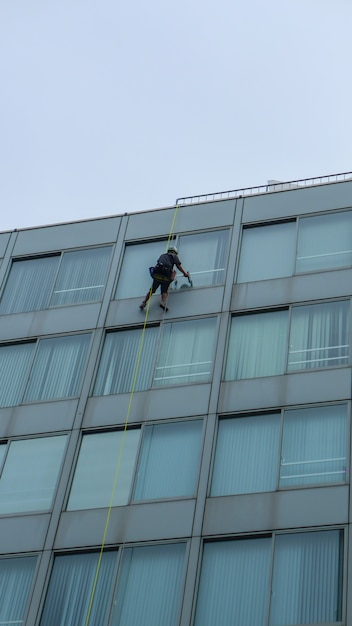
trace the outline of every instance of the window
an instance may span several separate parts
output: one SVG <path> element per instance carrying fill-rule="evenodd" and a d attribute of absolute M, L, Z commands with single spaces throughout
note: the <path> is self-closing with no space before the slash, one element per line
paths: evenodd
<path fill-rule="evenodd" d="M 217 623 L 223 626 L 232 626 L 236 623 L 243 626 L 288 626 L 307 624 L 334 623 L 341 621 L 342 533 L 339 529 L 319 532 L 303 532 L 288 534 L 279 534 L 269 537 L 246 539 L 239 539 L 205 543 L 204 548 L 196 611 L 195 626 L 212 626 Z"/>
<path fill-rule="evenodd" d="M 232 318 L 225 374 L 225 381 L 276 375 L 298 370 L 349 365 L 350 300 L 325 303 L 292 307 L 290 317 L 288 310 L 282 310 L 236 316 Z M 289 346 L 287 356 L 287 342 Z M 289 332 L 289 342 L 287 338 Z"/>
<path fill-rule="evenodd" d="M 25 618 L 37 560 L 37 556 L 28 556 L 30 557 L 0 558 L 0 586 L 1 592 L 0 615 L 0 624 L 9 625 L 15 624 L 22 625 L 25 623 Z"/>
<path fill-rule="evenodd" d="M 186 543 L 125 547 L 121 552 L 103 551 L 95 588 L 95 578 L 99 557 L 98 553 L 63 555 L 56 556 L 42 615 L 40 626 L 86 626 L 88 613 L 90 616 L 89 623 L 101 626 L 139 626 L 143 624 L 153 624 L 153 626 L 177 626 L 179 619 L 181 597 L 184 572 Z"/>
<path fill-rule="evenodd" d="M 352 266 L 352 211 L 347 211 L 304 217 L 300 217 L 296 220 L 243 228 L 243 233 L 237 281 L 241 283 L 282 277 L 300 273 L 347 267 Z"/>
<path fill-rule="evenodd" d="M 111 255 L 111 246 L 84 250 L 77 250 L 55 255 L 13 261 L 11 269 L 2 297 L 0 305 L 0 314 L 8 314 L 45 309 L 52 306 L 62 306 L 96 301 L 102 298 Z"/>
<path fill-rule="evenodd" d="M 52 500 L 63 458 L 66 442 L 66 435 L 45 437 L 22 440 L 14 440 L 0 445 L 0 514 L 8 514 L 23 512 L 47 510 L 51 508 Z M 3 458 L 3 467 L 1 464 Z"/>
<path fill-rule="evenodd" d="M 31 402 L 73 397 L 78 395 L 87 356 L 90 339 L 90 333 L 51 338 L 46 338 L 33 342 L 17 344 L 7 344 L 0 346 L 0 366 L 2 373 L 0 385 L 0 406 L 5 407 L 18 405 L 22 402 Z"/>
<path fill-rule="evenodd" d="M 347 478 L 348 451 L 347 447 L 348 433 L 347 405 L 341 404 L 288 410 L 281 412 L 220 419 L 219 423 L 210 495 L 215 496 L 274 491 L 299 486 L 338 483 L 345 482 Z"/>
<path fill-rule="evenodd" d="M 67 508 L 69 510 L 89 509 L 103 507 L 125 505 L 131 501 L 154 500 L 165 498 L 176 498 L 191 497 L 195 495 L 200 463 L 203 420 L 198 420 L 144 425 L 142 429 L 138 428 L 116 431 L 84 434 L 82 441 Z M 133 482 L 135 483 L 133 495 L 131 495 Z"/>
<path fill-rule="evenodd" d="M 210 381 L 215 348 L 215 335 L 217 324 L 216 318 L 204 318 L 172 323 L 164 323 L 162 327 L 147 327 L 142 341 L 143 330 L 141 328 L 124 331 L 109 332 L 106 334 L 101 358 L 93 391 L 93 396 L 126 393 L 130 392 L 133 386 L 134 391 L 142 391 L 148 389 L 152 386 L 157 387 L 178 384 L 190 384 Z"/>
<path fill-rule="evenodd" d="M 172 244 L 177 244 L 180 259 L 184 268 L 192 274 L 193 287 L 204 287 L 223 284 L 225 279 L 225 270 L 227 261 L 229 238 L 229 230 L 219 230 L 179 236 Z M 145 294 L 150 285 L 149 266 L 154 266 L 158 258 L 165 251 L 167 244 L 167 239 L 126 246 L 123 262 L 120 274 L 115 297 L 119 299 L 141 296 Z M 172 289 L 181 289 L 188 286 L 188 281 L 178 274 L 176 281 L 172 285 Z"/>

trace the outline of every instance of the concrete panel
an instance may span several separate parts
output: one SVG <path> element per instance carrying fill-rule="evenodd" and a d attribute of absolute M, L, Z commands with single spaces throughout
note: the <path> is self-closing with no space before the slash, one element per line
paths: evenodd
<path fill-rule="evenodd" d="M 352 182 L 346 180 L 346 182 L 326 184 L 298 189 L 291 189 L 281 192 L 274 192 L 245 198 L 244 202 L 243 219 L 243 223 L 252 223 L 284 218 L 309 213 L 319 212 L 350 207 L 352 206 Z"/>
<path fill-rule="evenodd" d="M 38 337 L 42 335 L 46 335 L 89 330 L 96 327 L 101 306 L 101 302 L 82 305 L 63 307 L 31 312 L 0 316 L 0 341 L 4 341 L 19 338 Z"/>
<path fill-rule="evenodd" d="M 62 400 L 25 405 L 0 409 L 0 438 L 55 432 L 63 430 L 64 431 L 71 429 L 73 424 L 76 411 L 79 400 L 75 399 L 73 400 Z"/>
<path fill-rule="evenodd" d="M 134 393 L 131 404 L 128 423 L 139 423 L 150 420 L 157 420 L 186 417 L 196 415 L 203 415 L 207 413 L 211 386 L 208 382 L 198 385 L 180 386 Z M 125 423 L 128 413 L 128 408 L 130 400 L 130 394 L 121 394 L 117 395 L 89 398 L 83 421 L 83 428 L 99 427 L 110 425 L 121 425 Z"/>
<path fill-rule="evenodd" d="M 230 306 L 232 311 L 244 310 L 308 302 L 332 298 L 347 297 L 351 296 L 352 272 L 351 268 L 342 270 L 298 275 L 293 277 L 254 282 L 234 284 Z"/>
<path fill-rule="evenodd" d="M 112 545 L 121 543 L 182 538 L 191 536 L 195 502 L 194 500 L 183 500 L 165 502 L 140 504 L 123 507 L 114 507 L 111 512 L 106 539 L 106 545 Z M 54 549 L 60 549 L 73 548 L 79 546 L 98 546 L 102 542 L 108 511 L 107 509 L 86 510 L 88 511 L 64 512 L 61 517 L 55 542 Z"/>
<path fill-rule="evenodd" d="M 268 377 L 221 383 L 221 388 L 219 396 L 218 411 L 220 413 L 254 410 L 291 405 L 310 403 L 346 400 L 350 398 L 351 388 L 351 368 L 341 368 L 297 373 L 273 377 Z"/>
<path fill-rule="evenodd" d="M 83 247 L 108 243 L 112 243 L 116 241 L 121 219 L 120 217 L 110 217 L 73 223 L 55 225 L 23 230 L 18 231 L 18 236 L 14 247 L 13 256 L 22 256 L 32 254 L 37 254 L 49 251 L 61 250 L 79 247 Z"/>
<path fill-rule="evenodd" d="M 300 528 L 338 524 L 346 524 L 348 520 L 348 486 L 335 486 L 318 488 L 300 489 L 271 493 L 254 494 L 213 498 L 209 498 L 206 503 L 203 530 L 203 535 L 208 536 L 237 533 L 245 533 L 290 528 Z"/>
<path fill-rule="evenodd" d="M 18 553 L 25 552 L 33 552 L 42 550 L 44 545 L 46 533 L 50 518 L 50 514 L 39 514 L 37 515 L 32 515 L 9 517 L 0 518 L 0 554 Z"/>
<path fill-rule="evenodd" d="M 7 246 L 9 242 L 11 234 L 11 232 L 0 233 L 0 258 L 3 258 L 5 254 Z"/>
<path fill-rule="evenodd" d="M 139 213 L 130 215 L 126 233 L 126 241 L 134 241 L 164 236 L 168 236 L 173 223 L 174 222 L 173 232 L 178 234 L 186 232 L 216 228 L 230 225 L 234 222 L 235 200 L 227 200 L 214 203 L 201 204 L 178 208 L 175 221 L 174 223 L 175 211 L 175 207 L 160 209 L 155 211 Z"/>
<path fill-rule="evenodd" d="M 171 291 L 168 298 L 168 306 L 169 310 L 165 316 L 160 306 L 160 294 L 158 291 L 152 298 L 149 306 L 148 315 L 148 322 L 159 321 L 163 320 L 168 321 L 175 318 L 182 317 L 204 315 L 221 312 L 223 299 L 224 287 L 213 287 L 215 288 L 185 289 L 178 291 Z M 144 295 L 138 298 L 114 301 L 110 304 L 106 322 L 106 326 L 110 327 L 134 325 L 144 323 L 145 313 L 140 311 L 139 306 Z M 146 284 L 146 291 L 150 285 Z"/>

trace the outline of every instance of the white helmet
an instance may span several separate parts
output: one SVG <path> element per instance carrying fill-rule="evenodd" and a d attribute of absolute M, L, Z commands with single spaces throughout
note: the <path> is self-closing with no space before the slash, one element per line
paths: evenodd
<path fill-rule="evenodd" d="M 171 246 L 168 248 L 168 252 L 172 252 L 173 253 L 178 254 L 178 250 L 177 250 L 176 246 Z"/>

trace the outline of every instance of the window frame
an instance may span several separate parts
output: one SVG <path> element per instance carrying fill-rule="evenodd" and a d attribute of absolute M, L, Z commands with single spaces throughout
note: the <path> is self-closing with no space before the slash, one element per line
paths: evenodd
<path fill-rule="evenodd" d="M 23 615 L 23 619 L 21 624 L 26 624 L 26 622 L 30 608 L 30 606 L 32 599 L 33 591 L 35 587 L 36 581 L 40 563 L 40 554 L 36 551 L 30 553 L 26 553 L 22 552 L 14 554 L 1 554 L 0 558 L 1 561 L 8 560 L 12 561 L 15 559 L 35 559 L 35 564 L 33 568 L 33 573 L 31 582 L 29 586 L 28 595 Z"/>

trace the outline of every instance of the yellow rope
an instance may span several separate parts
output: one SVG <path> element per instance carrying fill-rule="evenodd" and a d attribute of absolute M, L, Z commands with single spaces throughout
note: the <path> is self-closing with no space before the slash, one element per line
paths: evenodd
<path fill-rule="evenodd" d="M 106 540 L 117 484 L 118 477 L 121 463 L 127 429 L 132 405 L 132 401 L 135 390 L 142 352 L 150 305 L 152 292 L 150 287 L 149 297 L 147 303 L 145 317 L 137 355 L 137 357 L 132 384 L 123 432 L 122 439 L 120 445 L 119 451 L 112 489 L 102 541 L 92 589 L 86 619 L 85 626 L 89 625 L 92 608 L 100 570 L 102 558 L 105 547 Z M 167 249 L 169 247 L 179 207 L 176 204 L 172 223 L 167 242 Z"/>

